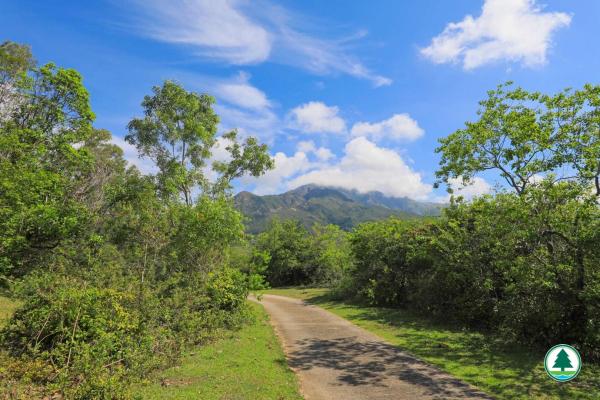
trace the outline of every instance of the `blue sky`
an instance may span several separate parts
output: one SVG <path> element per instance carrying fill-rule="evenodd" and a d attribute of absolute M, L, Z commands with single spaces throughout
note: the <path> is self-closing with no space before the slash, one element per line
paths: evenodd
<path fill-rule="evenodd" d="M 528 89 L 548 92 L 599 82 L 600 60 L 599 41 L 600 2 L 565 0 L 343 1 L 232 1 L 184 0 L 65 1 L 1 0 L 0 7 L 1 38 L 30 44 L 39 63 L 52 61 L 61 66 L 75 68 L 83 74 L 97 117 L 96 126 L 110 130 L 130 161 L 145 170 L 152 170 L 148 161 L 138 160 L 133 149 L 122 141 L 128 120 L 141 114 L 140 102 L 153 86 L 167 79 L 177 80 L 189 90 L 209 93 L 217 97 L 217 110 L 221 117 L 221 132 L 237 127 L 243 135 L 255 135 L 269 144 L 276 161 L 276 169 L 260 179 L 242 179 L 236 183 L 236 190 L 249 189 L 261 194 L 278 193 L 308 182 L 342 186 L 362 191 L 379 190 L 389 195 L 441 201 L 444 193 L 431 187 L 438 157 L 434 152 L 438 139 L 462 127 L 465 121 L 475 119 L 478 101 L 484 98 L 486 91 L 509 79 Z M 469 195 L 487 192 L 495 184 L 496 176 L 486 175 L 462 192 Z M 215 158 L 222 157 L 222 149 L 215 149 Z"/>

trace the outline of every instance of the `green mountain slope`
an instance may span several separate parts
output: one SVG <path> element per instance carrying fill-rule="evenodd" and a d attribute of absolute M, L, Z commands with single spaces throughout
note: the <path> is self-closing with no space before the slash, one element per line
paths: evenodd
<path fill-rule="evenodd" d="M 395 198 L 387 197 L 377 191 L 364 194 L 349 190 L 330 187 L 323 187 L 315 185 L 306 185 L 282 194 L 274 195 L 258 196 L 248 192 L 239 192 L 234 199 L 236 207 L 247 217 L 246 223 L 248 232 L 255 233 L 264 230 L 270 220 L 276 217 L 282 219 L 297 219 L 303 222 L 308 228 L 316 223 L 323 224 L 334 224 L 348 230 L 360 223 L 366 221 L 384 219 L 393 215 L 402 218 L 415 218 L 421 216 L 439 215 L 442 205 L 433 203 L 424 203 L 405 198 Z"/>

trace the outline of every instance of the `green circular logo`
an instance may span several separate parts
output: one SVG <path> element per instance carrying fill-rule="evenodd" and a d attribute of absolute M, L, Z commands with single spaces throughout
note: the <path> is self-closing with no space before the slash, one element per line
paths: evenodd
<path fill-rule="evenodd" d="M 582 363 L 579 352 L 572 346 L 564 344 L 560 344 L 551 348 L 546 354 L 544 361 L 544 366 L 547 373 L 551 378 L 557 381 L 562 382 L 570 381 L 576 377 L 580 371 Z"/>

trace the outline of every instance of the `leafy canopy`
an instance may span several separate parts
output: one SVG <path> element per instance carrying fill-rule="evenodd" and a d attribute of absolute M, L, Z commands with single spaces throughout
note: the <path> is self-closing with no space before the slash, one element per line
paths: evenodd
<path fill-rule="evenodd" d="M 128 125 L 129 134 L 124 138 L 137 148 L 141 156 L 148 157 L 155 162 L 160 171 L 157 176 L 162 194 L 167 197 L 182 197 L 186 205 L 192 204 L 195 190 L 207 195 L 220 195 L 230 188 L 231 180 L 241 176 L 247 172 L 256 177 L 273 167 L 273 162 L 268 154 L 266 145 L 260 145 L 255 138 L 249 137 L 242 146 L 237 141 L 237 133 L 233 131 L 223 135 L 222 141 L 229 143 L 225 148 L 230 156 L 230 160 L 213 163 L 212 170 L 220 175 L 214 184 L 208 179 L 209 163 L 213 149 L 217 142 L 217 128 L 219 119 L 212 107 L 215 101 L 212 96 L 187 91 L 177 83 L 167 80 L 162 86 L 153 87 L 153 95 L 145 97 L 142 103 L 145 117 L 133 119 Z"/>
<path fill-rule="evenodd" d="M 576 180 L 586 184 L 595 183 L 596 194 L 600 196 L 600 86 L 586 85 L 583 89 L 575 91 L 568 89 L 554 95 L 545 95 L 538 92 L 529 92 L 521 88 L 515 88 L 508 82 L 488 92 L 488 98 L 480 102 L 477 121 L 467 122 L 465 127 L 440 140 L 440 145 L 436 150 L 441 156 L 436 185 L 460 178 L 467 185 L 477 173 L 492 170 L 496 171 L 516 193 L 521 194 L 538 178 L 548 175 L 559 175 L 555 180 Z"/>

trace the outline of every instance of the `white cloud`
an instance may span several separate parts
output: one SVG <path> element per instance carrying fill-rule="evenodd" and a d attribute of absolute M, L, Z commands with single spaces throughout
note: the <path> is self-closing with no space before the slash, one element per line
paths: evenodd
<path fill-rule="evenodd" d="M 330 159 L 335 157 L 335 155 L 328 149 L 323 147 L 319 147 L 321 148 L 316 149 L 314 153 L 317 158 L 321 161 L 327 161 Z"/>
<path fill-rule="evenodd" d="M 252 135 L 257 137 L 266 142 L 272 143 L 275 135 L 279 130 L 281 124 L 279 118 L 273 109 L 273 104 L 265 93 L 250 83 L 250 75 L 242 71 L 232 77 L 224 79 L 211 76 L 178 72 L 173 74 L 180 80 L 185 83 L 186 88 L 200 92 L 207 92 L 213 94 L 217 99 L 214 109 L 220 118 L 220 132 L 237 129 L 241 137 Z"/>
<path fill-rule="evenodd" d="M 572 17 L 568 14 L 559 12 L 544 12 L 540 6 L 536 5 L 535 0 L 485 0 L 481 14 L 477 19 L 468 14 L 461 22 L 448 24 L 442 33 L 434 38 L 428 47 L 421 49 L 422 54 L 436 63 L 462 63 L 464 68 L 468 70 L 499 60 L 516 61 L 522 62 L 526 66 L 540 65 L 546 63 L 547 53 L 552 43 L 552 33 L 559 28 L 569 25 Z"/>
<path fill-rule="evenodd" d="M 402 114 L 396 114 L 386 120 L 375 123 L 363 122 L 359 122 L 354 124 L 351 130 L 352 136 L 368 136 L 375 140 L 379 140 L 383 138 L 400 139 L 411 141 L 420 138 L 424 133 L 423 129 L 418 124 L 415 120 L 411 118 L 409 114 L 404 113 Z"/>
<path fill-rule="evenodd" d="M 328 106 L 321 102 L 312 101 L 301 105 L 293 109 L 290 113 L 292 125 L 295 129 L 301 130 L 307 133 L 343 133 L 346 129 L 345 121 L 338 115 L 340 109 L 335 106 Z"/>
<path fill-rule="evenodd" d="M 137 167 L 140 172 L 144 174 L 154 174 L 158 172 L 158 169 L 154 162 L 147 158 L 141 158 L 137 155 L 139 154 L 136 147 L 127 142 L 123 139 L 117 136 L 112 136 L 111 142 L 119 147 L 123 150 L 123 158 L 127 161 L 129 165 Z"/>
<path fill-rule="evenodd" d="M 278 15 L 275 19 L 278 25 L 277 39 L 281 45 L 275 48 L 275 55 L 284 63 L 299 66 L 319 75 L 334 73 L 341 73 L 371 81 L 375 87 L 391 85 L 392 80 L 373 72 L 345 50 L 343 43 L 361 38 L 367 35 L 364 31 L 347 40 L 326 40 L 305 34 L 289 26 L 290 17 Z"/>
<path fill-rule="evenodd" d="M 272 143 L 279 128 L 280 123 L 277 115 L 269 109 L 257 110 L 247 110 L 220 104 L 216 104 L 214 108 L 216 112 L 220 117 L 221 121 L 220 126 L 220 131 L 228 131 L 233 129 L 237 129 L 240 137 L 255 136 L 261 140 L 268 143 Z"/>
<path fill-rule="evenodd" d="M 431 185 L 422 182 L 422 178 L 420 174 L 410 169 L 398 153 L 390 149 L 379 147 L 374 143 L 363 137 L 358 137 L 346 144 L 344 156 L 338 163 L 318 166 L 290 181 L 287 187 L 292 188 L 311 183 L 355 189 L 361 192 L 378 191 L 390 196 L 400 197 L 405 196 L 416 199 L 426 199 L 432 189 Z"/>
<path fill-rule="evenodd" d="M 300 151 L 306 153 L 312 152 L 316 150 L 316 146 L 314 142 L 312 141 L 302 141 L 298 142 L 297 147 L 298 151 Z"/>
<path fill-rule="evenodd" d="M 250 64 L 264 61 L 270 56 L 272 41 L 271 36 L 267 30 L 237 9 L 237 2 L 228 0 L 217 1 L 205 0 L 173 1 L 147 0 L 143 1 L 137 0 L 136 3 L 143 14 L 144 20 L 138 21 L 143 33 L 159 41 L 189 46 L 200 55 L 226 61 L 233 64 Z"/>
<path fill-rule="evenodd" d="M 367 34 L 362 31 L 350 38 L 336 39 L 323 39 L 306 32 L 306 26 L 301 26 L 308 18 L 292 14 L 283 8 L 266 1 L 255 3 L 238 0 L 173 0 L 169 1 L 153 0 L 129 0 L 136 5 L 137 15 L 131 20 L 141 34 L 163 42 L 187 46 L 200 56 L 239 65 L 254 64 L 269 60 L 298 67 L 320 75 L 340 73 L 371 81 L 375 86 L 389 85 L 392 81 L 388 78 L 374 73 L 349 53 L 346 43 L 360 39 Z"/>
<path fill-rule="evenodd" d="M 215 88 L 216 95 L 227 102 L 246 109 L 260 110 L 269 108 L 271 104 L 265 93 L 249 83 L 249 75 L 243 72 L 241 72 L 234 81 L 229 81 L 218 83 Z"/>
<path fill-rule="evenodd" d="M 273 157 L 275 165 L 274 169 L 268 171 L 262 176 L 257 178 L 251 177 L 242 178 L 242 183 L 249 184 L 255 184 L 255 190 L 252 191 L 259 195 L 278 193 L 286 189 L 286 180 L 291 177 L 310 169 L 312 165 L 308 159 L 307 154 L 301 151 L 297 151 L 293 156 L 289 157 L 281 152 L 276 153 Z"/>
<path fill-rule="evenodd" d="M 311 153 L 314 154 L 319 161 L 327 161 L 335 156 L 330 149 L 323 147 L 317 147 L 313 141 L 300 141 L 297 145 L 297 150 L 307 154 Z"/>
<path fill-rule="evenodd" d="M 469 200 L 475 197 L 490 193 L 492 188 L 490 184 L 482 178 L 478 177 L 473 177 L 467 185 L 464 184 L 461 176 L 457 178 L 450 178 L 448 181 L 449 186 L 454 190 L 454 195 L 458 196 L 462 196 L 466 199 Z M 446 201 L 449 201 L 450 195 L 446 196 Z"/>

